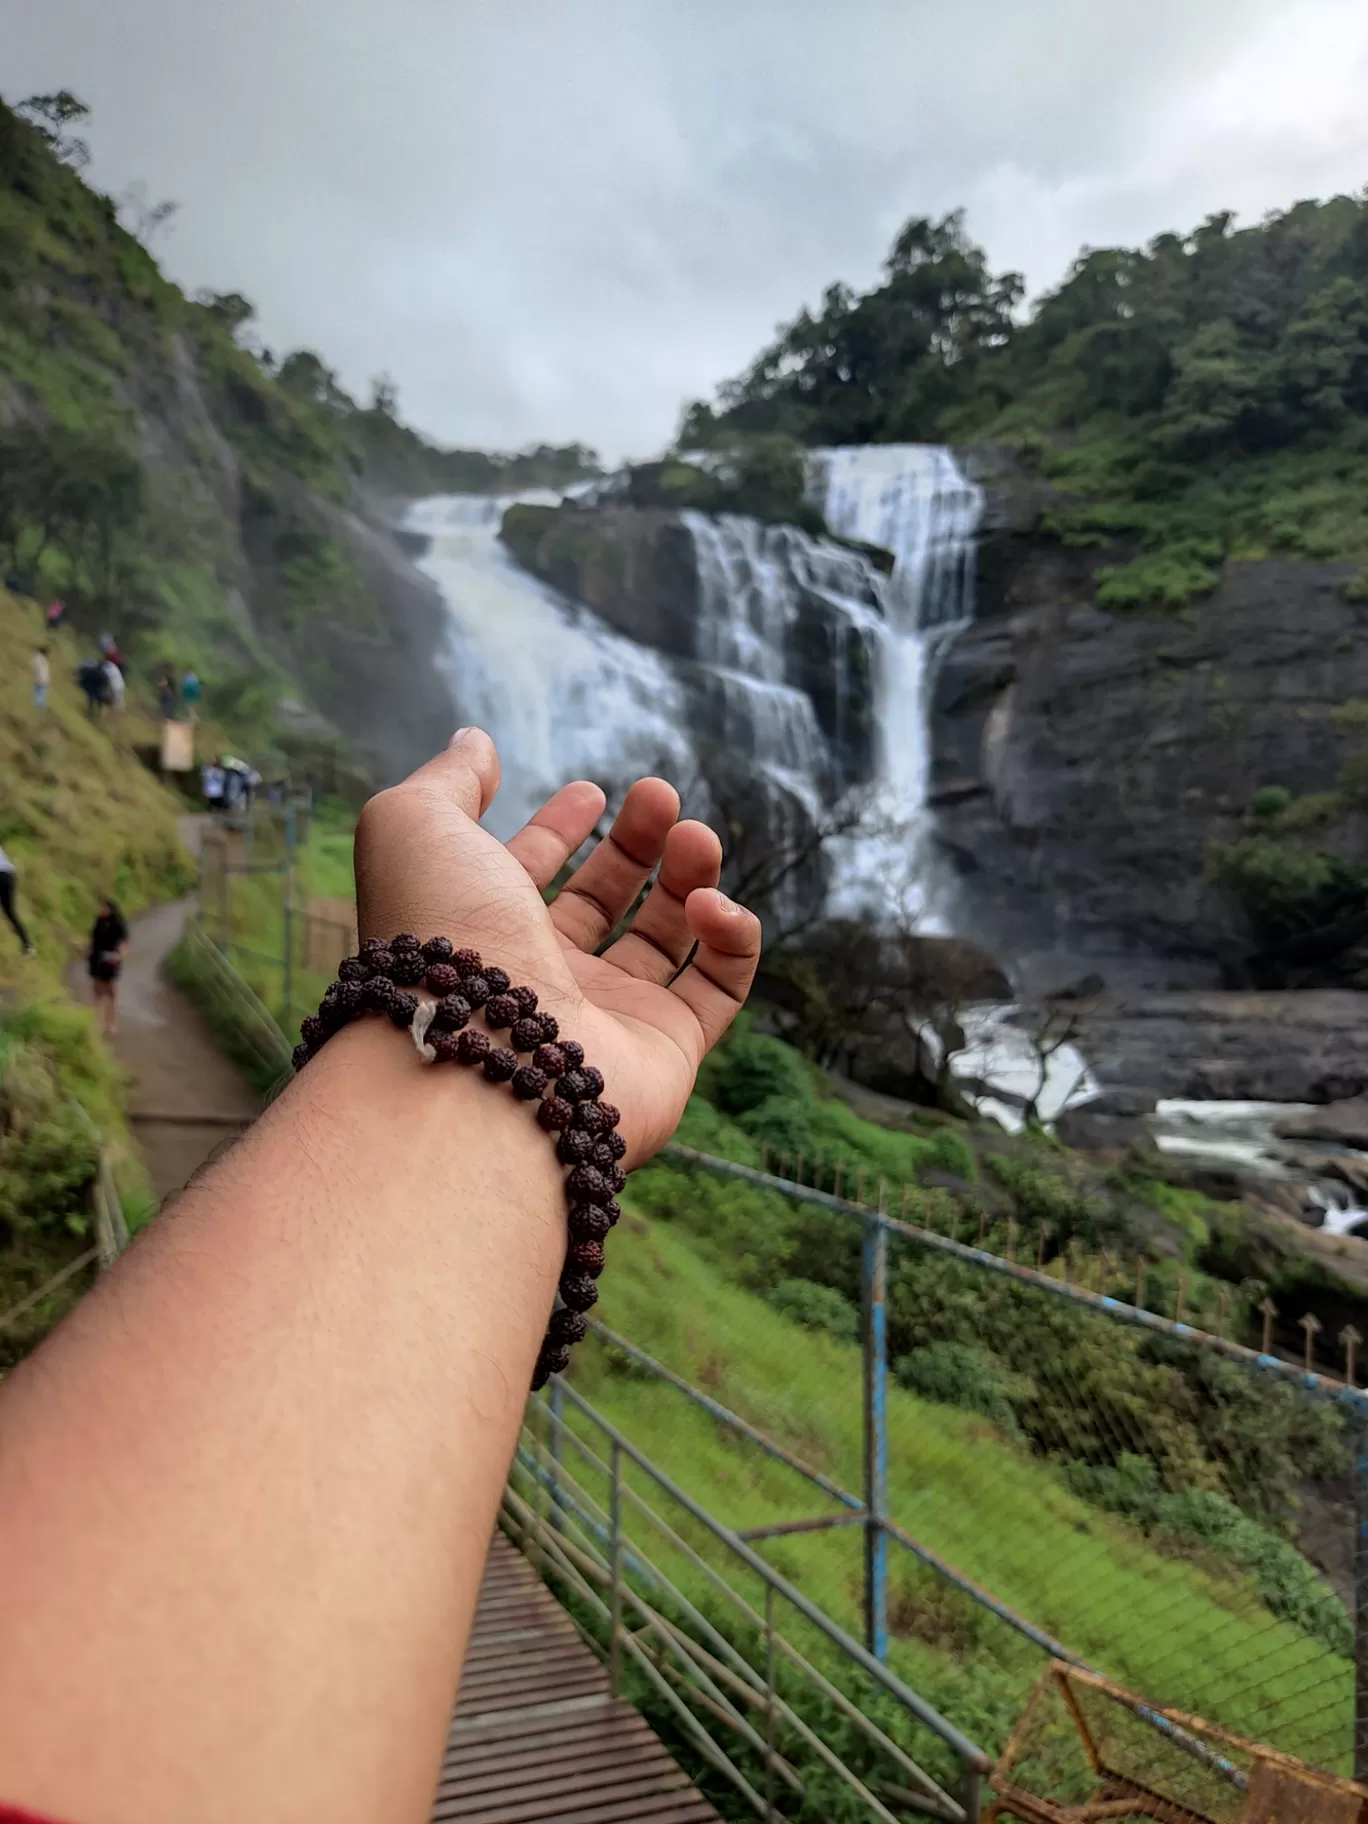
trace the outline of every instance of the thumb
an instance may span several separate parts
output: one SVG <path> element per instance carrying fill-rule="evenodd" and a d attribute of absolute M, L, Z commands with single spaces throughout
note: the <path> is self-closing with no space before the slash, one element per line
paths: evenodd
<path fill-rule="evenodd" d="M 479 727 L 464 727 L 457 730 L 445 749 L 413 774 L 409 783 L 437 789 L 476 822 L 483 816 L 498 789 L 501 775 L 497 750 L 491 737 Z"/>

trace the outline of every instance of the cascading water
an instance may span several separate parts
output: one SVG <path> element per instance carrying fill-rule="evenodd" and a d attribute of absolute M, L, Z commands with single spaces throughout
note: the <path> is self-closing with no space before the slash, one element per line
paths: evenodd
<path fill-rule="evenodd" d="M 417 502 L 405 524 L 431 541 L 418 566 L 438 585 L 450 613 L 449 649 L 439 657 L 461 715 L 491 730 L 500 748 L 503 782 L 488 821 L 501 837 L 513 833 L 551 792 L 571 777 L 591 776 L 611 792 L 642 773 L 655 772 L 686 781 L 695 771 L 683 691 L 661 656 L 608 630 L 592 613 L 556 594 L 518 568 L 498 541 L 499 525 L 510 500 L 482 496 L 442 496 Z M 532 494 L 518 498 L 554 506 L 559 496 Z"/>

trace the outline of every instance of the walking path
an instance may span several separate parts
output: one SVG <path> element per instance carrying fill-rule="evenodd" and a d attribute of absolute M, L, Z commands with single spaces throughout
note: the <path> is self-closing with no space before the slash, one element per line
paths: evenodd
<path fill-rule="evenodd" d="M 635 1708 L 611 1694 L 606 1669 L 580 1638 L 566 1613 L 513 1545 L 496 1533 L 492 1545 L 431 1824 L 718 1824 L 718 1814 L 690 1783 Z"/>
<path fill-rule="evenodd" d="M 157 906 L 131 921 L 129 950 L 120 978 L 119 1028 L 111 1049 L 134 1080 L 129 1099 L 130 1120 L 145 1160 L 155 1195 L 160 1201 L 180 1190 L 214 1151 L 250 1123 L 260 1109 L 260 1100 L 219 1050 L 195 1008 L 162 974 L 165 960 L 178 942 L 192 899 Z M 73 967 L 69 984 L 81 1000 L 93 1002 L 84 964 Z"/>

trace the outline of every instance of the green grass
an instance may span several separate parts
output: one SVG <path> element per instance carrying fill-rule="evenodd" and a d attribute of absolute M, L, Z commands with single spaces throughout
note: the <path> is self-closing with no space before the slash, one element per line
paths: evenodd
<path fill-rule="evenodd" d="M 1086 1659 L 1146 1695 L 1191 1708 L 1313 1759 L 1331 1758 L 1350 1741 L 1351 1666 L 1264 1609 L 1251 1578 L 1210 1554 L 1156 1549 L 1139 1531 L 1072 1494 L 1059 1474 L 980 1417 L 922 1400 L 895 1386 L 889 1396 L 890 1514 L 915 1537 Z M 857 1348 L 799 1328 L 734 1284 L 669 1226 L 632 1215 L 615 1238 L 600 1312 L 605 1321 L 850 1490 L 860 1488 L 860 1356 Z M 834 1510 L 828 1498 L 718 1425 L 701 1410 L 597 1346 L 584 1347 L 575 1386 L 684 1487 L 730 1525 L 750 1527 Z M 998 1748 L 1044 1659 L 1041 1652 L 894 1551 L 892 1665 L 967 1732 Z M 771 1562 L 851 1631 L 858 1632 L 860 1559 L 857 1529 L 777 1540 L 763 1548 Z M 674 1567 L 689 1594 L 702 1593 L 681 1563 Z"/>

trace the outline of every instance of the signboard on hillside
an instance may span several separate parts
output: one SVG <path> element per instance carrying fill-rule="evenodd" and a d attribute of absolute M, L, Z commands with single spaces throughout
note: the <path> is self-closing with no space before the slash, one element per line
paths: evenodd
<path fill-rule="evenodd" d="M 194 767 L 194 727 L 190 722 L 167 721 L 162 724 L 161 767 L 162 772 L 191 772 Z"/>

